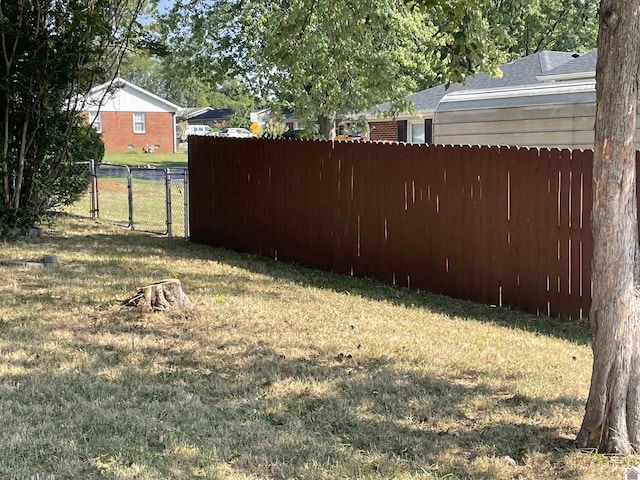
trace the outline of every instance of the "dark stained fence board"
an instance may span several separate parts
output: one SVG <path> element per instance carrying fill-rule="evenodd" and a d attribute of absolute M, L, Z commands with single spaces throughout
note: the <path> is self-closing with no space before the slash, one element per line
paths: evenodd
<path fill-rule="evenodd" d="M 582 278 L 581 307 L 581 314 L 582 318 L 588 318 L 592 295 L 591 280 L 591 262 L 593 250 L 593 240 L 591 231 L 590 216 L 592 200 L 592 181 L 593 151 L 585 151 L 583 158 L 583 171 L 584 171 L 582 184 L 583 192 L 583 208 L 581 220 L 583 233 L 582 238 L 582 267 L 583 271 Z M 638 158 L 637 156 L 636 164 L 638 169 Z"/>
<path fill-rule="evenodd" d="M 548 257 L 547 261 L 548 277 L 547 281 L 549 309 L 550 312 L 557 312 L 560 307 L 561 300 L 561 289 L 563 269 L 561 264 L 560 249 L 560 214 L 559 205 L 561 197 L 561 172 L 560 168 L 561 156 L 561 152 L 553 149 L 550 153 L 550 160 L 551 164 L 550 169 L 546 212 L 549 231 L 547 238 L 549 244 Z"/>
<path fill-rule="evenodd" d="M 506 206 L 501 200 L 503 187 L 500 181 L 497 147 L 489 149 L 482 149 L 478 148 L 482 156 L 482 167 L 479 177 L 478 185 L 482 211 L 481 217 L 475 223 L 473 227 L 479 229 L 482 245 L 477 262 L 478 275 L 480 275 L 481 291 L 478 301 L 493 305 L 498 305 L 500 301 L 500 265 L 502 261 L 502 247 L 499 241 L 506 236 L 505 222 L 506 214 Z"/>
<path fill-rule="evenodd" d="M 569 236 L 570 240 L 569 251 L 569 264 L 568 268 L 569 278 L 569 316 L 574 319 L 580 318 L 581 300 L 582 265 L 582 244 L 584 232 L 582 228 L 583 192 L 582 186 L 584 167 L 584 152 L 578 151 L 573 151 L 571 156 L 570 201 L 570 215 Z"/>
<path fill-rule="evenodd" d="M 496 305 L 509 306 L 544 315 L 578 318 L 587 316 L 590 303 L 590 267 L 592 244 L 589 220 L 591 196 L 591 174 L 592 152 L 485 147 L 455 147 L 390 144 L 192 137 L 189 154 L 191 239 L 196 241 L 350 275 L 367 276 L 398 285 Z"/>
<path fill-rule="evenodd" d="M 552 304 L 555 309 L 556 301 L 551 299 L 552 279 L 556 271 L 557 257 L 557 247 L 556 240 L 557 232 L 556 215 L 557 195 L 555 185 L 556 164 L 557 160 L 554 155 L 558 151 L 551 151 L 547 149 L 540 149 L 539 164 L 540 188 L 537 196 L 532 199 L 538 211 L 539 229 L 539 239 L 543 243 L 538 256 L 538 278 L 541 286 L 539 308 L 540 314 L 550 315 Z"/>
<path fill-rule="evenodd" d="M 571 153 L 566 150 L 562 150 L 560 160 L 560 184 L 559 207 L 559 265 L 558 280 L 560 300 L 558 306 L 558 313 L 562 316 L 568 317 L 572 314 L 569 309 L 570 304 L 569 291 L 570 276 L 569 274 L 570 256 L 569 247 L 570 243 L 569 220 L 570 208 L 569 201 L 570 197 L 571 161 Z"/>
<path fill-rule="evenodd" d="M 522 177 L 519 173 L 521 169 L 519 165 L 519 153 L 517 149 L 511 148 L 501 149 L 501 157 L 505 159 L 502 166 L 506 171 L 506 187 L 507 217 L 506 221 L 507 229 L 507 243 L 505 251 L 505 264 L 501 280 L 503 304 L 518 308 L 524 308 L 519 290 L 520 256 L 524 254 L 524 246 L 520 239 L 526 234 L 526 219 L 517 217 L 521 214 L 521 195 Z"/>
<path fill-rule="evenodd" d="M 447 160 L 448 149 L 434 148 L 433 153 L 433 158 L 427 158 L 426 161 L 433 160 L 433 165 L 430 169 L 430 178 L 428 190 L 428 196 L 432 221 L 430 231 L 432 235 L 430 239 L 431 247 L 431 278 L 428 290 L 434 293 L 441 294 L 445 293 L 447 282 L 447 254 L 446 250 L 447 244 L 447 237 L 444 233 L 445 220 L 442 209 L 443 193 L 445 189 L 445 164 Z"/>

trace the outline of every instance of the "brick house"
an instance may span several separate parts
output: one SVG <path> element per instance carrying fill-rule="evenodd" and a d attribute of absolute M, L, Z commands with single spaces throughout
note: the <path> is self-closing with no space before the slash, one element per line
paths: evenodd
<path fill-rule="evenodd" d="M 176 137 L 176 114 L 181 108 L 168 101 L 121 78 L 117 78 L 111 83 L 106 83 L 93 88 L 84 110 L 90 122 L 102 136 L 106 153 L 134 151 L 143 152 L 175 152 L 177 148 Z"/>

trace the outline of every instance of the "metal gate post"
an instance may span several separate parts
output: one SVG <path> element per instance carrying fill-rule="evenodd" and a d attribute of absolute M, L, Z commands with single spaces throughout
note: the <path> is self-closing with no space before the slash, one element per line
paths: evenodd
<path fill-rule="evenodd" d="M 188 240 L 190 236 L 189 227 L 189 176 L 188 169 L 184 169 L 183 182 L 184 209 L 184 236 L 185 240 Z"/>
<path fill-rule="evenodd" d="M 95 177 L 95 217 L 93 218 L 99 219 L 100 212 L 99 201 L 99 188 L 98 175 L 98 171 L 99 165 L 94 169 Z"/>
<path fill-rule="evenodd" d="M 129 225 L 132 230 L 134 230 L 133 205 L 132 177 L 131 169 L 126 165 L 127 173 L 127 177 L 128 199 L 128 207 Z"/>
<path fill-rule="evenodd" d="M 165 169 L 165 185 L 166 207 L 166 214 L 167 234 L 170 239 L 172 236 L 172 219 L 171 196 L 171 177 L 170 168 Z"/>
<path fill-rule="evenodd" d="M 90 218 L 95 219 L 97 215 L 97 201 L 96 196 L 97 192 L 96 188 L 97 184 L 97 174 L 95 168 L 95 164 L 94 160 L 89 160 L 90 174 L 89 194 L 90 198 Z"/>

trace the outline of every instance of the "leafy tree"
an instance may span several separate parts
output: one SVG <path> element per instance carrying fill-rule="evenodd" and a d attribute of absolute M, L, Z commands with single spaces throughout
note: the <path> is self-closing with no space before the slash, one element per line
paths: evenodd
<path fill-rule="evenodd" d="M 485 6 L 485 13 L 490 22 L 504 31 L 504 46 L 512 57 L 523 57 L 545 49 L 563 51 L 587 51 L 595 48 L 598 26 L 596 14 L 597 8 L 597 0 L 488 0 Z"/>
<path fill-rule="evenodd" d="M 144 0 L 96 0 L 89 2 L 78 0 L 0 0 L 0 229 L 2 233 L 25 229 L 44 217 L 51 208 L 69 198 L 64 189 L 72 185 L 59 180 L 70 163 L 92 154 L 101 155 L 96 139 L 87 129 L 80 114 L 83 100 L 95 82 L 104 80 L 114 70 L 130 41 L 143 42 L 142 30 L 135 20 Z"/>
<path fill-rule="evenodd" d="M 200 77 L 180 61 L 176 61 L 173 55 L 156 55 L 144 50 L 134 50 L 126 53 L 120 66 L 119 75 L 139 86 L 152 92 L 178 105 L 189 107 L 196 107 L 229 108 L 237 112 L 232 120 L 234 126 L 248 126 L 249 120 L 249 113 L 256 108 L 257 102 L 253 94 L 240 82 L 234 78 L 228 78 L 215 83 L 210 79 Z"/>
<path fill-rule="evenodd" d="M 592 229 L 594 244 L 592 267 L 593 297 L 589 316 L 593 332 L 593 365 L 591 385 L 583 423 L 577 438 L 578 447 L 596 449 L 602 453 L 640 453 L 640 305 L 639 300 L 640 264 L 636 188 L 636 126 L 640 61 L 640 0 L 602 0 L 599 11 L 598 56 L 596 74 L 596 89 L 597 105 L 593 175 Z"/>
<path fill-rule="evenodd" d="M 168 40 L 177 47 L 172 49 L 204 76 L 223 78 L 227 74 L 237 75 L 267 103 L 278 99 L 284 108 L 290 107 L 302 118 L 316 117 L 322 134 L 328 139 L 333 135 L 337 115 L 366 110 L 387 99 L 398 109 L 406 108 L 405 97 L 427 81 L 456 81 L 479 68 L 491 70 L 497 62 L 489 25 L 481 15 L 479 0 L 449 2 L 442 0 L 405 3 L 400 0 L 346 0 L 339 2 L 328 0 L 248 0 L 244 2 L 221 0 L 208 4 L 181 0 L 163 21 Z"/>

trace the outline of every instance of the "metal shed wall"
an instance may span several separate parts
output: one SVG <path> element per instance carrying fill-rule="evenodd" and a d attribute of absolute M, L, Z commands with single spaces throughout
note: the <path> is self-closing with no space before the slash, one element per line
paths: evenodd
<path fill-rule="evenodd" d="M 595 113 L 595 85 L 592 81 L 563 85 L 547 84 L 496 90 L 454 92 L 445 96 L 437 107 L 434 117 L 434 143 L 448 145 L 486 145 L 586 149 L 593 149 Z"/>

